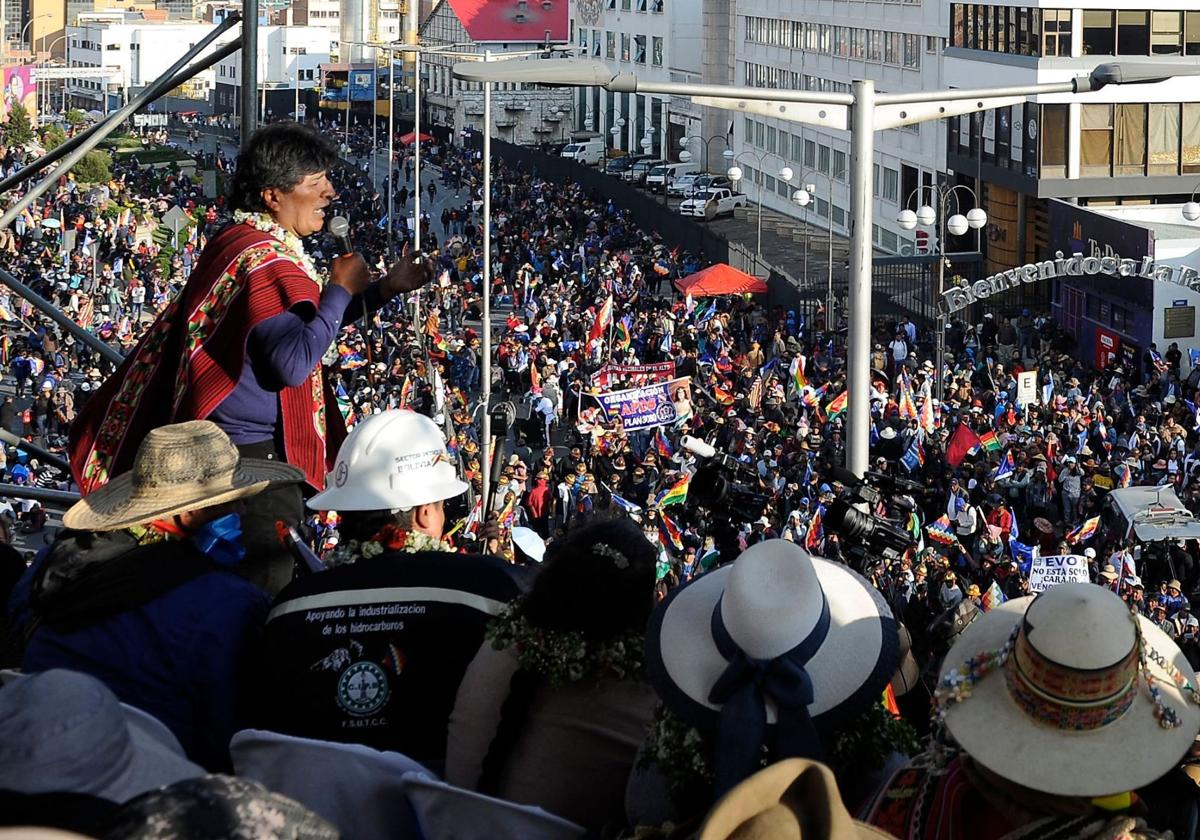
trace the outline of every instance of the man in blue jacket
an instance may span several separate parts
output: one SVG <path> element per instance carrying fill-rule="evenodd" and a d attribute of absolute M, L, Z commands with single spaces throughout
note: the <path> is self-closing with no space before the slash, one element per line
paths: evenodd
<path fill-rule="evenodd" d="M 242 500 L 275 485 L 300 482 L 303 472 L 282 462 L 241 458 L 226 434 L 210 421 L 191 421 L 153 429 L 139 447 L 132 471 L 117 477 L 73 506 L 63 518 L 68 529 L 31 570 L 14 596 L 16 632 L 26 641 L 22 663 L 25 672 L 61 668 L 88 673 L 104 682 L 121 701 L 154 715 L 171 729 L 192 760 L 211 770 L 229 769 L 228 740 L 244 723 L 245 702 L 253 692 L 251 670 L 268 604 L 267 594 L 235 573 L 244 555 L 238 510 Z"/>

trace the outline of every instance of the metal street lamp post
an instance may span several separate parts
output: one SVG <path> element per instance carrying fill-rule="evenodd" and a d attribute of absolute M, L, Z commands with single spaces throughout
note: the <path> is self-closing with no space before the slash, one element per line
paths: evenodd
<path fill-rule="evenodd" d="M 905 207 L 897 216 L 897 222 L 904 230 L 912 230 L 919 224 L 924 227 L 938 226 L 938 245 L 937 292 L 933 306 L 936 332 L 934 395 L 941 400 L 945 361 L 945 314 L 938 310 L 944 290 L 946 259 L 946 233 L 961 236 L 971 229 L 977 231 L 975 247 L 979 248 L 979 231 L 987 224 L 986 212 L 974 205 L 964 215 L 957 193 L 961 190 L 970 195 L 973 205 L 979 204 L 975 191 L 963 184 L 947 188 L 930 186 L 917 188 L 906 198 Z M 926 190 L 934 199 L 936 207 L 927 204 L 919 206 L 915 212 L 906 208 L 913 196 Z M 955 213 L 947 217 L 951 197 L 955 203 Z"/>
<path fill-rule="evenodd" d="M 683 162 L 688 162 L 691 158 L 691 153 L 687 148 L 690 141 L 697 140 L 702 143 L 704 150 L 704 168 L 705 172 L 709 172 L 709 144 L 714 140 L 720 140 L 725 143 L 728 150 L 728 138 L 721 135 L 716 135 L 706 138 L 696 135 L 682 137 L 679 142 L 681 150 L 679 159 Z"/>
<path fill-rule="evenodd" d="M 828 188 L 827 271 L 826 321 L 827 329 L 832 329 L 836 322 L 834 315 L 833 280 L 833 183 L 835 178 L 839 179 L 845 176 L 845 171 L 827 175 L 818 171 L 808 170 L 801 175 L 802 187 L 793 194 L 792 199 L 799 207 L 806 208 L 811 203 L 815 203 L 816 185 L 807 181 L 813 177 L 820 177 L 826 180 Z M 804 277 L 807 285 L 808 262 L 808 244 L 810 233 L 806 211 L 805 226 L 805 269 Z"/>
<path fill-rule="evenodd" d="M 766 153 L 743 152 L 735 156 L 731 150 L 727 149 L 722 153 L 726 160 L 734 164 L 729 167 L 726 174 L 735 185 L 743 179 L 743 169 L 735 164 L 743 157 L 749 157 L 758 165 L 756 182 L 757 216 L 756 253 L 757 262 L 761 262 L 762 258 L 761 246 L 762 240 L 762 201 L 766 175 L 762 170 L 764 160 Z M 792 169 L 783 166 L 778 175 L 786 181 L 790 181 L 792 174 Z"/>
<path fill-rule="evenodd" d="M 696 104 L 847 131 L 851 133 L 850 194 L 850 268 L 848 279 L 849 326 L 847 348 L 847 388 L 857 398 L 850 400 L 846 428 L 848 469 L 857 475 L 863 475 L 869 462 L 869 404 L 864 398 L 870 387 L 871 290 L 873 201 L 872 187 L 874 132 L 1022 103 L 1031 96 L 1058 93 L 1081 93 L 1098 90 L 1108 85 L 1152 83 L 1179 76 L 1200 76 L 1200 67 L 1144 63 L 1134 64 L 1106 63 L 1081 76 L 1061 82 L 979 89 L 956 89 L 877 95 L 873 80 L 854 81 L 850 93 L 828 93 L 719 85 L 645 81 L 630 73 L 615 73 L 602 62 L 591 59 L 549 59 L 505 67 L 456 64 L 454 75 L 471 81 L 525 82 L 559 86 L 601 87 L 611 92 L 656 93 L 691 97 Z"/>

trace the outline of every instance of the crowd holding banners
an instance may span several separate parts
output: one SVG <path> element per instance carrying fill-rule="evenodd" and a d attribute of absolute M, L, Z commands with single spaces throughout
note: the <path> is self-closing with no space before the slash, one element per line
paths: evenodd
<path fill-rule="evenodd" d="M 564 811 L 571 792 L 602 781 L 604 793 L 571 817 L 597 830 L 695 820 L 756 770 L 756 747 L 773 759 L 801 755 L 827 761 L 852 812 L 892 776 L 870 819 L 901 837 L 970 836 L 969 815 L 903 812 L 905 779 L 924 785 L 924 758 L 892 777 L 927 728 L 931 694 L 945 707 L 936 730 L 945 793 L 986 798 L 993 789 L 1024 814 L 1069 807 L 1090 825 L 1142 815 L 1155 829 L 1180 825 L 1148 783 L 1170 772 L 1199 726 L 1188 696 L 1200 645 L 1189 601 L 1198 581 L 1195 544 L 1143 544 L 1102 509 L 1108 487 L 1171 486 L 1188 509 L 1197 509 L 1197 394 L 1185 385 L 1179 347 L 1097 371 L 1073 358 L 1073 339 L 1045 316 L 983 317 L 978 326 L 951 320 L 943 360 L 928 358 L 933 336 L 909 320 L 877 320 L 871 391 L 848 394 L 837 325 L 738 295 L 694 301 L 663 284 L 704 267 L 704 257 L 671 251 L 610 201 L 496 161 L 493 185 L 493 289 L 482 290 L 479 157 L 472 151 L 442 144 L 429 160 L 461 200 L 447 227 L 424 238 L 438 281 L 416 323 L 400 301 L 347 319 L 325 359 L 332 408 L 364 434 L 403 405 L 448 431 L 430 470 L 458 464 L 465 489 L 496 482 L 493 511 L 452 511 L 423 531 L 446 561 L 499 551 L 514 563 L 487 563 L 510 578 L 514 606 L 462 619 L 485 649 L 453 660 L 467 687 L 493 672 L 513 675 L 507 696 L 437 689 L 447 744 L 419 750 L 463 786 Z M 1137 678 L 1130 706 L 1114 710 L 1122 726 L 1144 727 L 1118 750 L 1139 772 L 1092 774 L 1069 790 L 1038 781 L 1052 803 L 1013 788 L 1023 782 L 991 743 L 1028 730 L 1030 764 L 1041 760 L 1036 737 L 1052 731 L 1035 705 L 997 732 L 987 720 L 1018 662 L 1080 669 L 1109 655 L 1125 664 L 1136 648 L 1158 694 Z M 287 667 L 321 683 L 325 705 L 353 725 L 322 728 L 320 736 L 361 743 L 364 733 L 400 733 L 377 743 L 404 748 L 403 721 L 370 722 L 420 678 L 425 649 L 373 639 L 369 656 L 350 640 Z M 291 640 L 285 621 L 306 615 L 308 597 L 353 597 L 364 574 L 400 575 L 417 544 L 383 529 L 394 503 L 314 514 L 315 544 L 336 568 L 301 580 L 277 602 L 275 645 Z M 872 406 L 872 467 L 885 489 L 863 512 L 888 519 L 912 540 L 906 550 L 882 556 L 831 525 L 857 478 L 846 475 L 842 415 L 853 399 Z M 497 464 L 482 464 L 476 432 L 477 394 L 484 375 L 501 394 L 526 400 L 536 416 Z M 370 267 L 387 263 L 385 205 L 360 168 L 332 173 L 357 244 Z M 606 769 L 596 780 L 563 758 L 551 781 L 524 778 L 555 753 L 554 709 L 583 697 L 597 736 L 586 752 Z M 724 456 L 754 504 L 724 505 L 719 524 L 696 474 L 710 460 L 681 442 L 686 434 Z M 1069 554 L 1088 577 L 1083 611 L 1065 603 L 1073 585 L 1052 586 L 1029 608 L 1034 564 Z M 627 424 L 601 410 L 606 395 L 651 387 L 669 421 Z M 507 317 L 495 325 L 495 369 L 482 370 L 479 315 L 484 291 Z M 1011 807 L 991 807 L 985 836 L 1000 836 L 1029 822 Z M 1025 609 L 1050 611 L 1053 640 L 1018 632 Z M 617 803 L 618 781 L 638 753 L 639 802 Z M 1125 626 L 1109 617 L 1118 598 L 1145 618 L 1104 636 L 1094 628 Z M 595 582 L 610 575 L 630 588 L 619 604 Z M 655 365 L 690 388 L 637 380 Z M 318 235 L 302 245 L 320 263 L 336 252 Z M 407 499 L 400 509 L 445 508 L 449 494 L 433 501 Z M 970 692 L 954 677 L 961 660 L 977 697 L 951 704 Z M 1061 655 L 1062 639 L 1089 641 L 1073 659 Z M 1103 720 L 1092 728 L 1103 755 L 1111 738 Z M 530 535 L 548 542 L 540 568 L 522 568 L 539 555 Z M 997 649 L 995 657 L 972 662 L 977 646 Z M 349 482 L 334 461 L 327 483 Z M 329 613 L 316 629 L 350 623 Z M 1157 747 L 1146 718 L 1171 742 Z M 648 638 L 641 628 L 658 595 Z M 1092 802 L 1138 788 L 1137 797 Z M 651 687 L 662 706 L 646 713 Z M 451 530 L 459 554 L 441 546 Z M 945 764 L 956 740 L 965 753 Z M 872 639 L 846 643 L 850 629 Z M 368 615 L 371 625 L 401 620 Z M 285 716 L 305 718 L 299 703 Z"/>

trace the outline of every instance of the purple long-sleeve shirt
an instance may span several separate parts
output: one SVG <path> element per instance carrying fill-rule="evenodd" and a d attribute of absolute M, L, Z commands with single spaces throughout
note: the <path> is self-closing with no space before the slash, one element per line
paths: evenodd
<path fill-rule="evenodd" d="M 245 359 L 238 382 L 232 391 L 207 418 L 224 430 L 235 444 L 249 444 L 273 440 L 280 413 L 278 393 L 285 388 L 301 384 L 316 366 L 336 336 L 340 327 L 363 316 L 364 300 L 368 313 L 379 309 L 384 304 L 377 284 L 373 283 L 363 295 L 352 296 L 341 286 L 328 284 L 322 293 L 315 313 L 308 317 L 313 310 L 305 303 L 263 321 L 251 331 L 245 351 Z"/>

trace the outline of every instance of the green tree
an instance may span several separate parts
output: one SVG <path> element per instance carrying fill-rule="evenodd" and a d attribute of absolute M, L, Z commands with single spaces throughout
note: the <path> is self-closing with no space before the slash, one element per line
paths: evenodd
<path fill-rule="evenodd" d="M 55 149 L 63 143 L 66 139 L 66 134 L 61 125 L 56 123 L 48 126 L 43 132 L 42 145 L 48 151 Z"/>
<path fill-rule="evenodd" d="M 23 145 L 33 140 L 35 136 L 28 113 L 20 104 L 14 104 L 4 125 L 4 134 L 5 142 L 9 145 Z"/>
<path fill-rule="evenodd" d="M 77 108 L 73 108 L 68 111 L 66 118 L 67 123 L 73 126 L 79 125 L 86 122 L 87 118 L 83 111 Z"/>
<path fill-rule="evenodd" d="M 79 182 L 83 184 L 106 183 L 112 178 L 109 165 L 110 159 L 107 153 L 97 150 L 91 150 L 73 167 L 72 171 Z"/>

